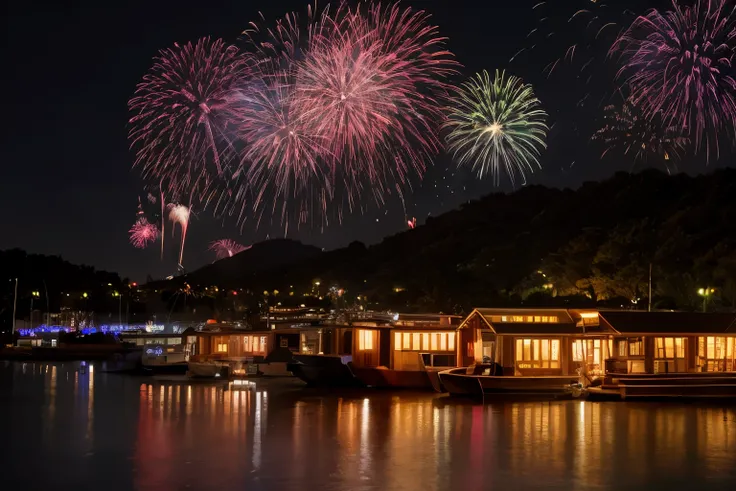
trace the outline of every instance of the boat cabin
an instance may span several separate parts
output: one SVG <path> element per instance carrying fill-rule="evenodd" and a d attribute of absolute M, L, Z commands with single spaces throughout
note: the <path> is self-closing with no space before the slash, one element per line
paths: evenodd
<path fill-rule="evenodd" d="M 611 355 L 607 362 L 607 372 L 621 374 L 649 374 L 715 372 L 736 372 L 736 314 L 722 313 L 646 312 L 624 311 L 600 311 L 601 321 L 611 333 Z"/>
<path fill-rule="evenodd" d="M 269 331 L 222 330 L 196 331 L 196 352 L 198 361 L 213 360 L 233 360 L 240 361 L 258 356 L 265 357 L 271 350 L 271 335 Z"/>
<path fill-rule="evenodd" d="M 609 355 L 608 334 L 601 327 L 597 312 L 562 309 L 475 309 L 461 324 L 457 330 L 460 342 L 457 354 L 457 366 L 467 366 L 473 364 L 494 363 L 501 367 L 503 376 L 540 376 L 569 375 L 584 367 L 590 374 L 603 374 L 604 361 Z"/>
<path fill-rule="evenodd" d="M 355 366 L 369 368 L 382 366 L 396 370 L 412 371 L 420 370 L 424 367 L 455 367 L 457 344 L 457 328 L 463 318 L 459 316 L 440 314 L 394 314 L 390 321 L 384 322 L 363 320 L 354 322 L 353 347 L 353 362 Z"/>

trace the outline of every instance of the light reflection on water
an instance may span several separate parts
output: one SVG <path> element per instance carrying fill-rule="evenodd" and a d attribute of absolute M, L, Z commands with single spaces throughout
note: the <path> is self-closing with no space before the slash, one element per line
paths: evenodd
<path fill-rule="evenodd" d="M 7 426 L 10 480 L 33 479 L 34 487 L 123 490 L 236 489 L 412 490 L 437 491 L 448 489 L 678 489 L 732 489 L 736 481 L 736 409 L 692 404 L 599 403 L 583 402 L 468 404 L 429 394 L 353 391 L 340 394 L 305 390 L 292 380 L 259 381 L 236 391 L 204 384 L 184 385 L 105 373 L 98 364 L 81 371 L 78 363 L 50 364 L 5 364 L 0 365 L 0 420 Z"/>

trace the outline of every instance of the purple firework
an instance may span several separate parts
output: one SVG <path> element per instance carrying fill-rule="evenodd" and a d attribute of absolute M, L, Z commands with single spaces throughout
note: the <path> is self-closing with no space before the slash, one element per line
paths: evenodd
<path fill-rule="evenodd" d="M 697 149 L 705 142 L 708 155 L 713 144 L 717 152 L 717 134 L 724 129 L 732 130 L 736 124 L 736 82 L 732 75 L 736 33 L 734 29 L 734 10 L 729 0 L 697 0 L 693 6 L 683 7 L 674 0 L 671 11 L 650 10 L 646 15 L 638 17 L 614 44 L 612 51 L 620 54 L 623 64 L 617 76 L 629 85 L 632 102 L 641 108 L 644 115 L 651 119 L 659 116 L 666 126 L 679 125 L 694 141 Z"/>

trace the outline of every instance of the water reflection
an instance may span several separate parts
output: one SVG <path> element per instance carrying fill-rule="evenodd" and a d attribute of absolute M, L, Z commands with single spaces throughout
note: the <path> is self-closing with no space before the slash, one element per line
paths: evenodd
<path fill-rule="evenodd" d="M 649 489 L 654 488 L 691 489 L 707 485 L 708 489 L 730 489 L 736 479 L 736 412 L 733 408 L 670 404 L 563 402 L 471 405 L 436 395 L 361 391 L 333 394 L 299 389 L 293 381 L 260 381 L 239 386 L 190 385 L 103 373 L 98 365 L 60 364 L 5 364 L 0 369 L 5 384 L 0 389 L 2 421 L 14 421 L 8 434 L 15 451 L 10 458 L 13 475 L 28 476 L 42 460 L 49 471 L 38 474 L 38 486 L 71 483 L 81 488 L 158 490 L 255 488 L 262 489 L 398 489 L 436 491 L 447 489 Z"/>

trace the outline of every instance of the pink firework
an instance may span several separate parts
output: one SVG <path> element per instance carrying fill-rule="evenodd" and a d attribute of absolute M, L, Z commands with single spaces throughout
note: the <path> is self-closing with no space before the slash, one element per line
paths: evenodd
<path fill-rule="evenodd" d="M 183 254 L 190 216 L 190 208 L 183 205 L 177 205 L 171 204 L 169 207 L 169 220 L 176 224 L 178 223 L 182 229 L 182 233 L 180 247 L 179 264 L 183 265 Z"/>
<path fill-rule="evenodd" d="M 672 10 L 663 12 L 652 10 L 635 20 L 629 29 L 622 34 L 612 49 L 620 54 L 624 64 L 618 75 L 628 84 L 633 102 L 640 107 L 645 116 L 652 119 L 660 115 L 665 126 L 679 125 L 694 141 L 697 149 L 705 142 L 708 155 L 713 143 L 717 149 L 717 134 L 724 129 L 732 131 L 736 123 L 736 81 L 732 75 L 736 36 L 734 12 L 729 0 L 697 0 L 693 6 L 683 7 L 674 0 Z"/>
<path fill-rule="evenodd" d="M 445 39 L 439 36 L 436 27 L 428 23 L 429 15 L 394 5 L 385 9 L 379 4 L 372 4 L 363 13 L 359 8 L 351 10 L 343 5 L 334 16 L 323 21 L 312 33 L 304 60 L 299 63 L 296 82 L 297 103 L 303 123 L 313 133 L 329 144 L 331 182 L 337 187 L 347 186 L 350 203 L 359 196 L 361 188 L 370 187 L 379 202 L 396 182 L 404 184 L 411 173 L 422 177 L 427 161 L 440 150 L 439 130 L 448 93 L 447 77 L 458 67 L 451 53 L 443 48 Z"/>
<path fill-rule="evenodd" d="M 416 227 L 416 219 L 414 216 L 412 219 L 407 221 L 407 222 L 409 229 L 415 229 Z"/>
<path fill-rule="evenodd" d="M 289 215 L 296 215 L 298 223 L 303 223 L 316 207 L 325 216 L 332 209 L 341 219 L 344 206 L 352 210 L 365 205 L 361 194 L 368 191 L 378 205 L 383 205 L 387 194 L 401 195 L 403 187 L 410 186 L 409 177 L 422 177 L 427 161 L 441 148 L 438 132 L 443 118 L 442 109 L 448 94 L 447 78 L 458 65 L 443 47 L 444 40 L 428 22 L 428 14 L 394 6 L 389 8 L 374 5 L 353 10 L 343 5 L 334 13 L 309 11 L 306 23 L 290 13 L 271 30 L 254 25 L 246 34 L 247 51 L 256 53 L 249 75 L 238 94 L 238 110 L 242 139 L 246 142 L 241 183 L 233 201 L 237 207 L 247 195 L 256 211 L 266 209 L 288 222 Z"/>
<path fill-rule="evenodd" d="M 244 246 L 230 239 L 221 239 L 211 243 L 208 249 L 216 254 L 216 260 L 218 260 L 233 256 L 250 248 L 252 246 Z"/>
<path fill-rule="evenodd" d="M 247 145 L 241 160 L 242 169 L 233 188 L 237 190 L 230 201 L 237 205 L 251 197 L 253 211 L 260 213 L 270 208 L 270 214 L 281 215 L 281 221 L 286 223 L 296 207 L 297 222 L 301 223 L 306 220 L 306 210 L 311 208 L 312 195 L 316 195 L 322 209 L 326 208 L 325 189 L 329 186 L 323 164 L 329 151 L 325 138 L 315 134 L 306 124 L 297 100 L 295 84 L 298 58 L 307 42 L 307 35 L 315 28 L 311 8 L 304 22 L 295 14 L 288 14 L 272 28 L 263 27 L 261 23 L 252 23 L 250 28 L 243 33 L 247 52 L 253 53 L 249 77 L 243 81 L 237 95 L 236 111 L 238 115 L 240 136 Z"/>
<path fill-rule="evenodd" d="M 222 177 L 230 161 L 236 155 L 231 134 L 234 121 L 230 109 L 233 88 L 247 70 L 246 58 L 234 47 L 221 40 L 212 41 L 206 37 L 193 44 L 178 45 L 160 52 L 149 72 L 138 85 L 134 97 L 128 102 L 132 113 L 129 138 L 136 151 L 135 165 L 141 168 L 144 177 L 166 183 L 172 193 L 190 194 L 208 187 L 213 178 Z"/>
<path fill-rule="evenodd" d="M 143 216 L 139 216 L 134 224 L 129 231 L 130 235 L 130 243 L 137 248 L 143 249 L 159 238 L 159 232 L 157 226 L 151 223 Z"/>

